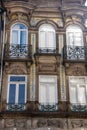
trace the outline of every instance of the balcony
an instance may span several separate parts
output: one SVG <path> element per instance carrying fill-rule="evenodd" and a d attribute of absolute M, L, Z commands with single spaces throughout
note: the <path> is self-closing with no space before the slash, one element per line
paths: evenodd
<path fill-rule="evenodd" d="M 64 60 L 75 61 L 85 61 L 87 58 L 87 47 L 85 46 L 67 46 L 65 45 L 63 49 L 63 56 Z"/>
<path fill-rule="evenodd" d="M 30 60 L 32 55 L 32 46 L 31 45 L 27 45 L 23 44 L 22 45 L 16 44 L 6 44 L 5 47 L 5 59 L 26 59 Z"/>
<path fill-rule="evenodd" d="M 39 103 L 38 106 L 39 104 L 38 108 L 39 106 L 39 111 L 44 112 L 54 112 L 58 110 L 58 104 L 56 103 L 50 103 L 52 104 L 48 103 L 44 104 L 46 103 Z"/>
<path fill-rule="evenodd" d="M 8 103 L 7 106 L 7 111 L 24 111 L 26 108 L 26 104 L 20 103 L 21 104 Z"/>
<path fill-rule="evenodd" d="M 87 105 L 85 104 L 71 103 L 73 104 L 70 104 L 71 111 L 76 112 L 87 112 Z"/>
<path fill-rule="evenodd" d="M 40 47 L 42 48 L 37 48 L 37 53 L 40 54 L 57 54 L 57 48 L 49 47 L 50 48 L 44 47 Z"/>

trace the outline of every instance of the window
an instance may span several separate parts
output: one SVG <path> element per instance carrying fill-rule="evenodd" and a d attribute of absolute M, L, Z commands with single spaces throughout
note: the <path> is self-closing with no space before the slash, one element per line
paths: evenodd
<path fill-rule="evenodd" d="M 51 76 L 47 75 L 49 76 L 45 75 L 40 75 L 39 78 L 39 103 L 41 104 L 40 109 L 46 111 L 52 111 L 57 109 L 58 98 L 57 97 L 57 76 Z"/>
<path fill-rule="evenodd" d="M 86 7 L 87 5 L 87 0 L 86 0 L 85 5 Z"/>
<path fill-rule="evenodd" d="M 70 25 L 68 28 L 67 26 L 66 33 L 67 45 L 76 46 L 82 46 L 83 44 L 83 36 L 82 31 L 80 27 L 76 25 Z"/>
<path fill-rule="evenodd" d="M 76 105 L 79 106 L 77 105 L 81 106 L 79 105 L 83 106 L 87 104 L 87 77 L 81 76 L 70 76 L 69 79 L 69 85 L 70 99 L 70 103 L 74 105 Z"/>
<path fill-rule="evenodd" d="M 51 50 L 54 50 L 55 53 L 56 43 L 55 30 L 53 26 L 49 24 L 44 24 L 40 26 L 39 31 L 39 49 L 43 50 L 45 52 L 46 51 L 47 53 L 46 49 L 47 50 L 49 51 L 47 52 L 51 52 Z"/>
<path fill-rule="evenodd" d="M 67 59 L 70 60 L 84 60 L 85 56 L 85 48 L 83 42 L 83 35 L 82 31 L 80 27 L 76 25 L 69 25 L 71 26 L 67 27 L 66 31 L 66 35 L 67 45 L 65 55 L 67 54 Z"/>
<path fill-rule="evenodd" d="M 18 23 L 14 25 L 11 27 L 11 38 L 10 43 L 12 44 L 16 44 L 23 45 L 28 43 L 28 31 L 27 27 L 23 24 L 22 23 Z"/>
<path fill-rule="evenodd" d="M 21 57 L 27 57 L 28 55 L 29 50 L 27 49 L 29 49 L 27 44 L 28 42 L 28 30 L 27 26 L 23 25 L 25 24 L 19 23 L 17 23 L 11 27 L 11 32 L 10 45 L 9 52 L 9 56 L 14 58 L 15 57 L 19 58 L 18 57 L 20 58 Z"/>
<path fill-rule="evenodd" d="M 27 81 L 26 76 L 22 75 L 24 76 L 20 75 L 12 75 L 8 77 L 10 78 L 7 80 L 9 80 L 8 83 L 8 90 L 7 99 L 8 109 L 17 109 L 21 108 L 22 110 L 22 106 L 24 109 L 24 105 L 26 102 L 26 79 Z"/>

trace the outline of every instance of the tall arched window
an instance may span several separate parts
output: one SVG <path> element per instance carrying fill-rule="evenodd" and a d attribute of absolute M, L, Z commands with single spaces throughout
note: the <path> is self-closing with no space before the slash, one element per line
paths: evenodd
<path fill-rule="evenodd" d="M 22 45 L 20 44 L 24 45 L 22 44 L 27 44 L 28 40 L 28 30 L 27 26 L 21 23 L 17 23 L 13 25 L 12 24 L 11 31 L 11 36 L 10 43 L 13 44 L 17 44 Z"/>
<path fill-rule="evenodd" d="M 43 49 L 42 50 L 44 49 L 53 50 L 56 48 L 56 41 L 55 30 L 53 26 L 49 24 L 44 24 L 40 26 L 39 31 L 39 49 Z"/>
<path fill-rule="evenodd" d="M 66 39 L 67 45 L 80 46 L 84 45 L 83 44 L 83 35 L 82 31 L 80 27 L 76 25 L 71 25 L 67 27 L 66 32 Z"/>
<path fill-rule="evenodd" d="M 10 41 L 9 56 L 12 57 L 24 57 L 28 56 L 28 52 L 29 52 L 27 44 L 28 42 L 28 30 L 27 26 L 21 23 L 17 23 L 11 26 Z"/>

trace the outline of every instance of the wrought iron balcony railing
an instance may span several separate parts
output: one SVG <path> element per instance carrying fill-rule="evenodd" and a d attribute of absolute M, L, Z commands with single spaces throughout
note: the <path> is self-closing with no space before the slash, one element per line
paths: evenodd
<path fill-rule="evenodd" d="M 26 104 L 20 103 L 21 104 L 8 103 L 7 106 L 7 110 L 10 111 L 24 111 L 26 108 Z"/>
<path fill-rule="evenodd" d="M 31 57 L 32 51 L 31 44 L 30 46 L 25 44 L 20 45 L 18 44 L 9 44 L 11 45 L 7 44 L 6 43 L 5 50 L 5 57 L 14 58 L 27 58 Z"/>
<path fill-rule="evenodd" d="M 87 47 L 85 46 L 64 46 L 63 51 L 63 58 L 66 60 L 85 60 L 87 57 Z"/>
<path fill-rule="evenodd" d="M 87 112 L 87 104 L 83 104 L 74 103 L 70 104 L 71 110 L 71 111 L 76 112 Z"/>
<path fill-rule="evenodd" d="M 37 48 L 37 53 L 43 54 L 41 53 L 50 54 L 56 54 L 57 53 L 57 49 L 55 48 L 48 47 L 50 48 L 48 48 L 44 47 L 40 47 L 42 48 Z"/>
<path fill-rule="evenodd" d="M 39 111 L 46 112 L 54 112 L 58 110 L 58 104 L 56 103 L 39 103 Z"/>

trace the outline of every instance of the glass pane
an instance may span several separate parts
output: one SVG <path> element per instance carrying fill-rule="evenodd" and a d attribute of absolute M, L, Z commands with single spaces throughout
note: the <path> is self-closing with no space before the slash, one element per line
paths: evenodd
<path fill-rule="evenodd" d="M 76 94 L 76 86 L 70 86 L 70 102 L 73 103 L 77 103 Z"/>
<path fill-rule="evenodd" d="M 75 35 L 75 45 L 78 46 L 82 46 L 82 34 L 78 32 L 76 32 Z"/>
<path fill-rule="evenodd" d="M 26 44 L 27 40 L 26 42 L 26 31 L 20 31 L 20 44 Z"/>
<path fill-rule="evenodd" d="M 39 38 L 39 47 L 43 47 L 42 48 L 46 47 L 45 44 L 46 46 L 46 41 L 45 32 L 44 31 L 40 31 Z"/>
<path fill-rule="evenodd" d="M 48 83 L 46 82 L 52 83 L 50 82 L 54 83 L 57 83 L 57 77 L 55 76 L 48 76 L 44 75 L 46 76 L 40 76 L 40 82 L 45 82 Z"/>
<path fill-rule="evenodd" d="M 25 103 L 25 84 L 19 84 L 19 94 L 18 99 L 18 103 Z"/>
<path fill-rule="evenodd" d="M 47 32 L 47 38 L 46 36 L 47 44 L 46 46 L 49 48 L 55 48 L 55 41 L 54 36 L 54 32 Z"/>
<path fill-rule="evenodd" d="M 47 102 L 46 97 L 46 85 L 44 84 L 40 84 L 39 89 L 39 102 L 42 103 L 46 103 Z"/>
<path fill-rule="evenodd" d="M 16 93 L 16 84 L 10 84 L 9 89 L 9 103 L 15 103 Z"/>
<path fill-rule="evenodd" d="M 12 42 L 11 40 L 12 44 L 18 44 L 18 31 L 17 30 L 13 30 L 12 33 Z"/>
<path fill-rule="evenodd" d="M 11 28 L 14 29 L 26 29 L 26 26 L 22 24 L 16 24 Z"/>
<path fill-rule="evenodd" d="M 67 41 L 68 39 L 68 45 L 74 45 L 74 36 L 73 32 L 68 32 Z"/>
<path fill-rule="evenodd" d="M 85 87 L 84 85 L 80 85 L 80 87 L 78 87 L 78 103 L 85 104 L 86 102 Z"/>
<path fill-rule="evenodd" d="M 57 101 L 57 97 L 56 92 L 57 92 L 56 87 L 55 85 L 49 84 L 50 85 L 46 87 L 48 87 L 47 97 L 48 95 L 48 102 L 53 104 L 54 103 L 58 102 Z"/>
<path fill-rule="evenodd" d="M 10 79 L 10 81 L 14 81 L 12 82 L 17 81 L 25 81 L 25 77 L 23 76 L 11 76 Z"/>

